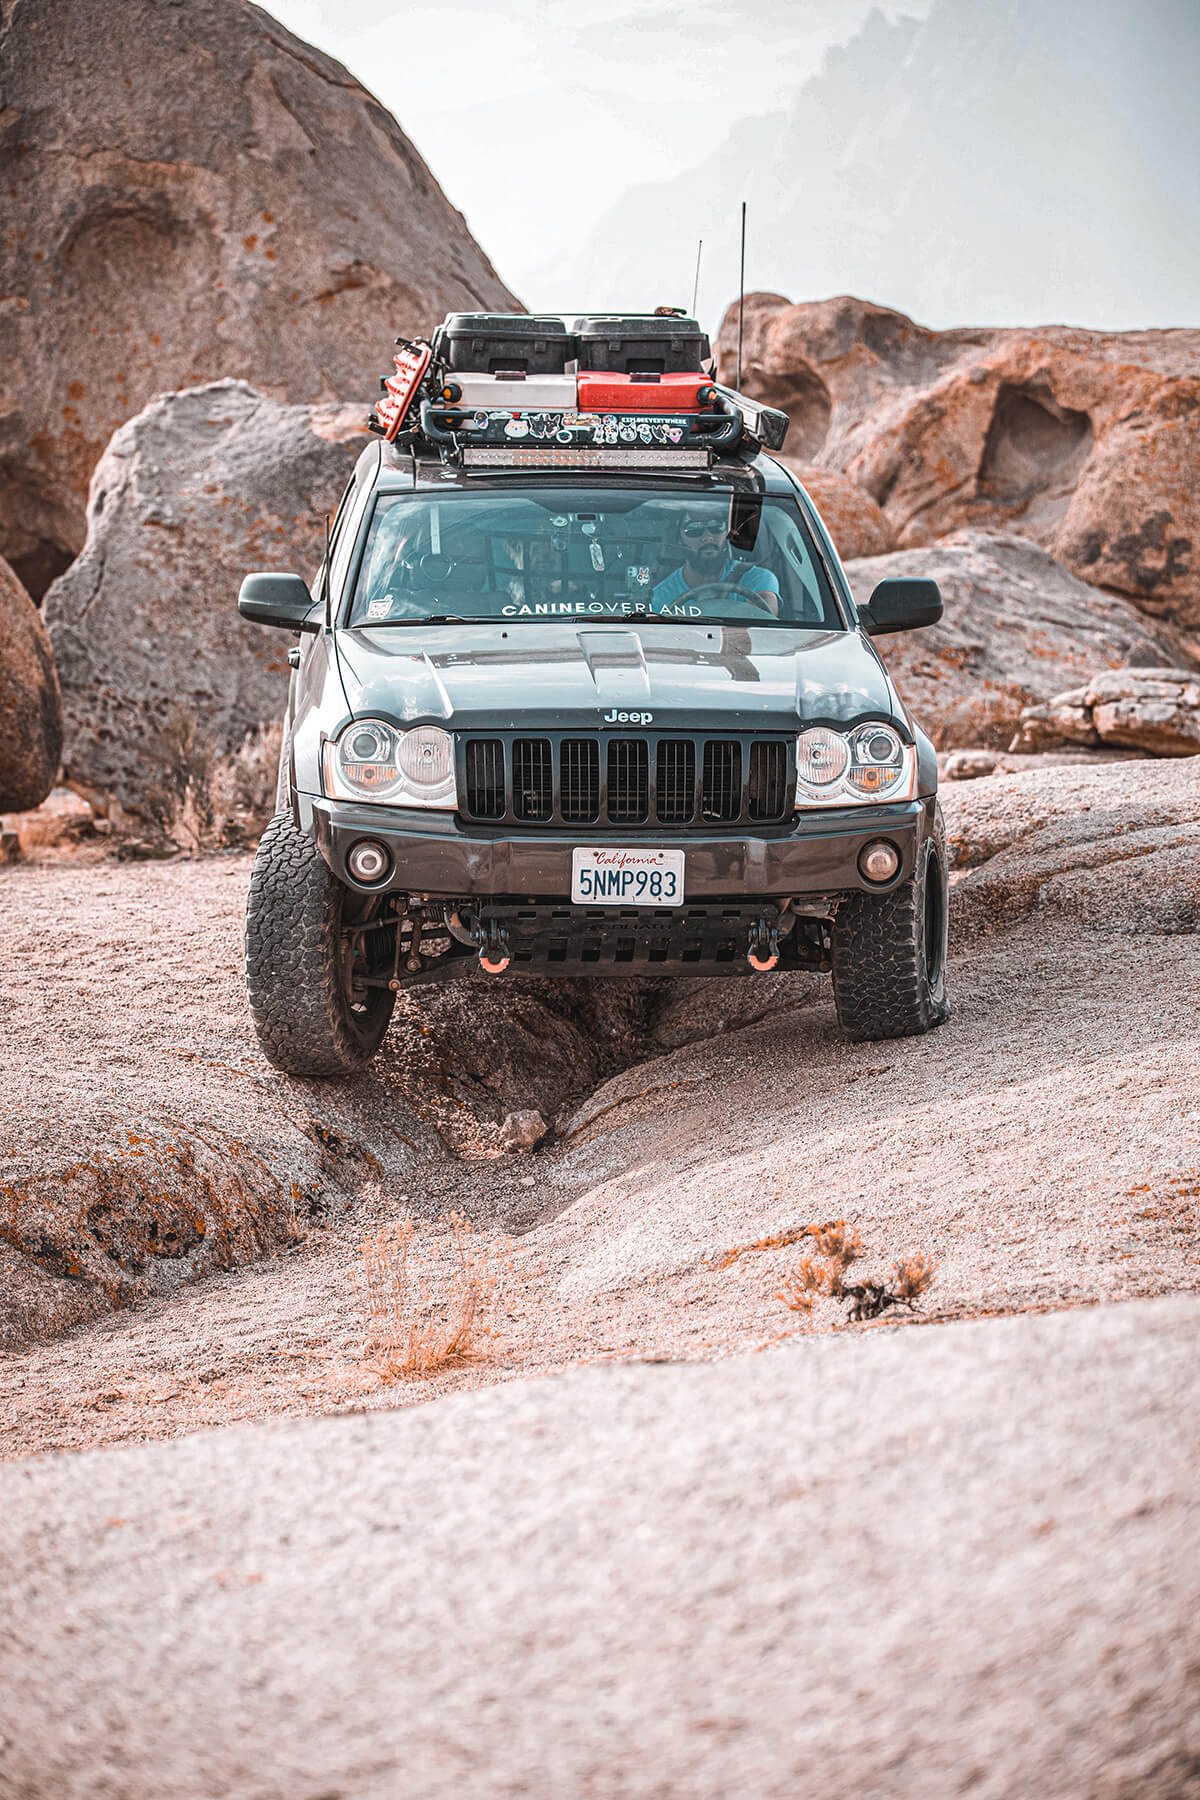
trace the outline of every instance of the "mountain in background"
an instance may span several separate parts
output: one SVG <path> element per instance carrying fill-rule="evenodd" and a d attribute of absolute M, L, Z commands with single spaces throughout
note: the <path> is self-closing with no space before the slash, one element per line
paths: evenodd
<path fill-rule="evenodd" d="M 682 178 L 632 190 L 603 216 L 580 245 L 560 251 L 522 295 L 533 310 L 690 304 L 698 238 L 705 239 L 698 312 L 714 326 L 737 286 L 739 205 L 749 201 L 746 287 L 778 290 L 797 300 L 851 292 L 884 301 L 932 325 L 1065 321 L 1113 329 L 1200 322 L 1200 13 L 1194 0 L 1052 0 L 939 0 L 925 21 L 888 21 L 876 11 L 846 47 L 833 51 L 786 111 L 740 120 L 720 150 Z M 731 112 L 746 104 L 741 93 L 730 95 Z"/>

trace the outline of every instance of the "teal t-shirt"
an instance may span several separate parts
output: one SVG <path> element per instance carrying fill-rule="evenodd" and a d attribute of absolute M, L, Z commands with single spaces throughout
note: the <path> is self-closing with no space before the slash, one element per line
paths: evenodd
<path fill-rule="evenodd" d="M 780 591 L 778 578 L 771 571 L 729 555 L 721 573 L 712 579 L 722 583 L 734 583 L 756 593 L 768 592 L 778 595 Z M 690 591 L 682 566 L 655 586 L 652 593 L 652 601 L 657 604 L 672 604 L 687 597 Z"/>

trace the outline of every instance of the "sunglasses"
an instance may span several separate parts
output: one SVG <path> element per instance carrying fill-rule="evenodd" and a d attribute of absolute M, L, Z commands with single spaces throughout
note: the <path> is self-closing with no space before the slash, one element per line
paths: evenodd
<path fill-rule="evenodd" d="M 724 539 L 727 535 L 727 528 L 724 524 L 712 523 L 692 522 L 684 525 L 681 529 L 681 535 L 684 540 L 691 542 L 695 542 L 706 536 L 711 536 Z"/>

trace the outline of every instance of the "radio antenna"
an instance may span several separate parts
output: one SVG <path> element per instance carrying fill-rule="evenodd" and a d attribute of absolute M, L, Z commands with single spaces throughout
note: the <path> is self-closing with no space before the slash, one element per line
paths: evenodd
<path fill-rule="evenodd" d="M 703 241 L 701 237 L 698 242 L 693 293 L 692 318 L 697 317 L 698 289 L 703 245 Z"/>
<path fill-rule="evenodd" d="M 739 392 L 741 388 L 745 276 L 745 255 L 747 203 L 743 201 L 741 207 L 741 232 L 737 355 L 737 370 L 735 386 Z"/>

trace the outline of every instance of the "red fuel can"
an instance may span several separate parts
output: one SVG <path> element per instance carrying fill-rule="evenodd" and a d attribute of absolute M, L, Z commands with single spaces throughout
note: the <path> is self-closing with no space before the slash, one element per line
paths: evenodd
<path fill-rule="evenodd" d="M 667 373 L 648 375 L 580 370 L 577 377 L 579 410 L 584 412 L 605 413 L 639 413 L 654 414 L 678 411 L 692 412 L 704 410 L 715 400 L 715 390 L 710 377 L 695 373 Z"/>

